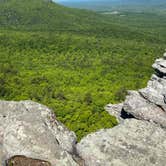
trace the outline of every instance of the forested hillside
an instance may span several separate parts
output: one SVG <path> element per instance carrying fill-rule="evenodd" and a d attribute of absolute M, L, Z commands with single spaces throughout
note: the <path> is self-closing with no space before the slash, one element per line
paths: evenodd
<path fill-rule="evenodd" d="M 45 31 L 51 30 L 55 31 L 56 30 L 67 30 L 76 31 L 80 29 L 82 30 L 86 30 L 87 29 L 94 24 L 97 24 L 98 21 L 103 22 L 102 19 L 103 20 L 101 16 L 93 12 L 84 10 L 71 9 L 57 4 L 49 0 L 0 0 L 0 23 L 1 27 L 17 29 L 23 30 L 47 30 Z"/>
<path fill-rule="evenodd" d="M 150 67 L 155 58 L 162 53 L 166 46 L 165 15 L 160 15 L 152 14 L 149 21 L 149 14 L 143 14 L 125 13 L 125 18 L 118 15 L 108 16 L 97 14 L 93 12 L 75 9 L 71 9 L 55 4 L 51 1 L 37 0 L 30 1 L 24 0 L 8 0 L 4 1 L 0 0 L 0 23 L 1 27 L 0 32 L 0 98 L 10 100 L 33 100 L 45 104 L 54 110 L 59 120 L 66 124 L 68 128 L 76 132 L 79 139 L 87 134 L 98 129 L 111 127 L 117 124 L 115 118 L 107 114 L 103 109 L 105 105 L 111 102 L 115 103 L 123 100 L 128 89 L 136 89 L 144 87 L 152 72 Z"/>

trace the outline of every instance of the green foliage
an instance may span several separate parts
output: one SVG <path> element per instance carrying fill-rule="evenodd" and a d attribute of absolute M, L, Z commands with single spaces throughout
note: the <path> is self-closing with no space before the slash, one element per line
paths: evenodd
<path fill-rule="evenodd" d="M 127 94 L 127 90 L 123 87 L 120 88 L 120 89 L 116 91 L 115 95 L 115 99 L 118 101 L 124 101 Z"/>
<path fill-rule="evenodd" d="M 67 32 L 62 34 L 53 32 L 29 32 L 7 31 L 1 31 L 0 40 L 0 93 L 1 99 L 14 100 L 21 100 L 30 99 L 45 104 L 54 110 L 59 120 L 61 120 L 67 127 L 76 132 L 79 139 L 85 135 L 100 128 L 109 128 L 117 124 L 115 118 L 107 114 L 103 109 L 104 106 L 110 102 L 115 103 L 123 100 L 126 94 L 126 89 L 134 89 L 144 87 L 152 72 L 150 67 L 157 54 L 162 51 L 163 45 L 154 44 L 149 42 L 137 42 L 137 41 L 112 38 L 99 37 L 74 34 Z M 5 37 L 6 42 L 2 42 Z"/>
<path fill-rule="evenodd" d="M 89 104 L 93 103 L 93 101 L 91 93 L 88 92 L 85 94 L 84 101 L 87 105 L 91 105 Z"/>
<path fill-rule="evenodd" d="M 104 106 L 109 103 L 115 103 L 123 100 L 128 89 L 136 89 L 144 87 L 152 72 L 151 65 L 156 57 L 162 53 L 165 47 L 166 37 L 165 28 L 161 28 L 166 24 L 161 20 L 165 16 L 156 15 L 152 17 L 155 21 L 154 30 L 146 14 L 142 14 L 141 21 L 139 15 L 129 13 L 123 20 L 121 16 L 104 17 L 92 12 L 69 9 L 61 6 L 53 5 L 50 1 L 47 6 L 43 6 L 46 2 L 39 0 L 34 1 L 6 0 L 5 8 L 2 0 L 0 2 L 0 24 L 3 28 L 0 32 L 0 98 L 7 100 L 23 100 L 30 99 L 45 104 L 54 110 L 58 119 L 62 121 L 68 128 L 76 132 L 79 139 L 89 133 L 102 128 L 110 128 L 117 124 L 115 117 L 111 116 L 103 110 Z M 6 14 L 10 14 L 12 9 L 15 15 L 11 14 L 8 21 Z M 60 22 L 61 18 L 62 9 L 64 10 L 63 14 L 64 22 Z M 57 28 L 62 26 L 64 28 L 63 32 Z M 29 9 L 34 9 L 34 11 L 29 13 Z M 37 2 L 38 10 L 34 4 Z M 24 5 L 28 7 L 26 12 Z M 135 28 L 139 25 L 139 31 Z M 42 12 L 41 21 L 39 16 Z M 52 18 L 48 19 L 51 13 Z M 52 15 L 56 8 L 57 11 Z M 17 26 L 16 20 L 19 21 Z M 72 27 L 73 31 L 69 31 Z M 39 19 L 36 22 L 35 18 Z M 13 29 L 18 28 L 18 30 Z"/>

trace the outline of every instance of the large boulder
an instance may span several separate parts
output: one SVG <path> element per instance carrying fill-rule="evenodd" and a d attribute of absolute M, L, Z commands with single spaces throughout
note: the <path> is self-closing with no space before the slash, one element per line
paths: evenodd
<path fill-rule="evenodd" d="M 136 118 L 142 120 L 152 121 L 159 124 L 164 127 L 166 127 L 166 112 L 161 109 L 161 108 L 145 99 L 138 93 L 140 92 L 134 91 L 129 91 L 129 95 L 127 96 L 123 106 L 124 111 L 132 115 Z"/>
<path fill-rule="evenodd" d="M 166 127 L 166 62 L 165 55 L 164 53 L 164 58 L 157 59 L 153 65 L 152 67 L 156 70 L 156 73 L 152 75 L 151 79 L 150 80 L 145 88 L 141 89 L 137 92 L 138 91 L 130 91 L 128 96 L 127 96 L 123 106 L 123 110 L 128 113 L 141 120 L 145 120 L 152 121 L 161 125 L 161 126 Z"/>
<path fill-rule="evenodd" d="M 156 71 L 158 74 L 158 75 L 162 76 L 166 76 L 166 60 L 162 58 L 159 59 L 158 58 L 152 66 Z"/>
<path fill-rule="evenodd" d="M 77 146 L 77 151 L 81 157 L 85 160 L 85 164 L 88 166 L 165 166 L 166 160 L 166 130 L 161 128 L 157 125 L 146 121 L 142 121 L 134 119 L 127 119 L 117 126 L 111 129 L 101 130 L 95 133 L 90 134 L 82 139 L 80 143 Z"/>
<path fill-rule="evenodd" d="M 166 79 L 158 77 L 159 76 L 153 75 L 151 79 L 148 83 L 147 87 L 143 89 L 139 90 L 139 91 L 144 98 L 153 103 L 159 106 L 161 106 L 161 107 L 165 112 L 166 110 L 166 102 L 165 104 L 166 100 Z"/>
<path fill-rule="evenodd" d="M 39 159 L 50 162 L 54 166 L 58 165 L 59 166 L 73 166 L 78 165 L 73 158 L 73 155 L 75 151 L 74 147 L 76 142 L 76 137 L 74 133 L 70 131 L 59 122 L 56 120 L 55 116 L 50 109 L 40 104 L 31 101 L 11 102 L 4 101 L 0 101 L 0 154 L 1 164 L 4 165 L 5 161 L 13 156 L 21 155 L 35 159 Z"/>

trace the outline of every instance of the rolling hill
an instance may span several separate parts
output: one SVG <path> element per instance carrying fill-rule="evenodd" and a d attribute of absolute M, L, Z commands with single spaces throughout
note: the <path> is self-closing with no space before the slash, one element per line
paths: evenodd
<path fill-rule="evenodd" d="M 44 31 L 71 32 L 79 34 L 84 34 L 88 35 L 91 34 L 100 36 L 122 38 L 131 38 L 135 39 L 135 38 L 144 36 L 144 39 L 148 40 L 152 37 L 151 41 L 152 40 L 159 40 L 154 36 L 150 36 L 146 31 L 146 33 L 140 32 L 136 30 L 125 24 L 117 23 L 111 18 L 105 16 L 101 14 L 87 10 L 83 10 L 79 9 L 65 7 L 54 2 L 49 0 L 0 0 L 0 28 L 3 29 L 24 30 L 31 31 Z"/>
<path fill-rule="evenodd" d="M 86 29 L 90 26 L 95 25 L 98 21 L 102 22 L 102 17 L 93 12 L 84 10 L 72 9 L 59 5 L 49 0 L 0 0 L 0 26 L 3 27 L 7 27 L 24 29 L 57 30 L 73 30 Z"/>

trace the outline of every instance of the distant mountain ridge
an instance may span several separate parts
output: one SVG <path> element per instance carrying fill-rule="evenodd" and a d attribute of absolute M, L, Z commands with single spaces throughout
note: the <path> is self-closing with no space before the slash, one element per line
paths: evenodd
<path fill-rule="evenodd" d="M 157 6 L 166 5 L 166 1 L 162 0 L 93 0 L 89 1 L 85 0 L 80 0 L 76 1 L 76 0 L 67 1 L 63 0 L 65 1 L 61 1 L 62 4 L 67 6 L 74 7 L 90 9 L 94 9 L 99 10 L 109 9 L 113 7 L 119 7 L 133 6 L 137 7 L 139 6 L 146 7 L 150 7 Z"/>
<path fill-rule="evenodd" d="M 114 21 L 110 21 L 110 18 L 106 17 L 103 15 L 96 12 L 91 11 L 87 10 L 83 10 L 72 8 L 66 7 L 62 5 L 57 4 L 50 0 L 0 0 L 0 29 L 28 30 L 29 31 L 55 31 L 59 32 L 70 31 L 80 34 L 84 33 L 89 35 L 89 34 L 109 36 L 119 37 L 128 38 L 130 37 L 135 38 L 135 35 L 142 36 L 142 33 L 138 32 L 131 28 L 123 25 L 114 23 Z M 149 35 L 144 34 L 146 37 Z M 125 32 L 127 28 L 127 33 Z"/>
<path fill-rule="evenodd" d="M 93 4 L 97 3 L 104 4 L 104 3 L 111 4 L 129 4 L 127 5 L 136 4 L 143 4 L 154 5 L 165 4 L 166 2 L 163 0 L 75 0 L 67 1 L 63 0 L 59 2 L 68 3 L 77 3 L 75 2 L 80 3 L 90 3 L 88 4 L 93 3 Z"/>
<path fill-rule="evenodd" d="M 68 8 L 53 2 L 54 1 L 48 0 L 0 0 L 0 28 L 5 27 L 26 29 L 49 30 L 57 30 L 70 29 L 74 30 L 85 29 L 92 25 L 100 20 L 103 21 L 102 16 L 90 11 L 75 9 Z"/>

